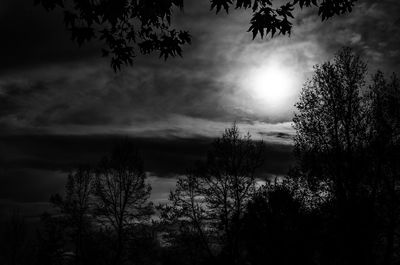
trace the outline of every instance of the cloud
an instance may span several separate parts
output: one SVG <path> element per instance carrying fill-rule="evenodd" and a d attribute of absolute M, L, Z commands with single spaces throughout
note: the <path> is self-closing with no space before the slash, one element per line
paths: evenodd
<path fill-rule="evenodd" d="M 2 167 L 1 171 L 0 186 L 0 198 L 18 202 L 48 202 L 50 195 L 58 192 L 62 192 L 65 184 L 66 174 L 60 171 L 56 171 L 40 169 L 26 168 L 22 166 L 17 168 L 8 168 Z"/>
<path fill-rule="evenodd" d="M 90 133 L 113 133 L 117 131 L 131 133 L 147 131 L 153 127 L 153 131 L 158 130 L 160 135 L 166 135 L 166 130 L 176 129 L 195 128 L 201 131 L 201 127 L 219 124 L 225 127 L 234 121 L 245 123 L 259 120 L 263 123 L 287 121 L 289 117 L 273 118 L 263 117 L 253 110 L 247 110 L 246 106 L 237 104 L 234 91 L 219 80 L 219 76 L 212 68 L 200 70 L 190 68 L 191 61 L 185 63 L 181 61 L 171 68 L 166 64 L 158 64 L 154 65 L 150 62 L 132 69 L 127 69 L 116 76 L 106 67 L 80 67 L 73 71 L 69 70 L 69 66 L 61 67 L 56 71 L 47 73 L 46 68 L 37 69 L 32 73 L 28 73 L 28 78 L 22 78 L 15 75 L 4 78 L 0 85 L 0 122 L 8 126 L 33 131 L 37 130 L 58 133 L 62 132 L 72 134 L 85 132 Z M 182 136 L 191 132 L 176 132 Z"/>
<path fill-rule="evenodd" d="M 64 27 L 62 13 L 58 11 L 54 12 L 46 12 L 43 8 L 33 5 L 33 1 L 27 0 L 20 1 L 6 0 L 2 0 L 0 8 L 0 31 L 2 35 L 2 40 L 0 43 L 0 55 L 2 59 L 2 63 L 0 66 L 0 73 L 8 73 L 17 70 L 32 68 L 50 63 L 74 61 L 101 55 L 100 54 L 97 43 L 92 43 L 79 49 L 77 45 L 70 40 L 69 32 Z"/>
<path fill-rule="evenodd" d="M 0 146 L 3 151 L 0 155 L 0 166 L 4 169 L 32 168 L 38 170 L 67 171 L 82 163 L 95 164 L 105 155 L 110 151 L 116 142 L 127 137 L 122 135 L 15 135 L 13 136 L 0 136 Z M 132 138 L 128 138 L 141 151 L 145 164 L 146 171 L 152 172 L 157 176 L 163 177 L 170 176 L 177 174 L 182 174 L 196 162 L 204 158 L 214 138 L 205 137 L 187 138 L 168 138 L 152 137 Z M 292 162 L 292 145 L 277 143 L 267 143 L 267 164 L 264 170 L 265 173 L 285 174 L 289 166 Z M 286 164 L 286 168 L 276 167 L 275 164 Z"/>
<path fill-rule="evenodd" d="M 152 188 L 150 200 L 155 204 L 160 204 L 167 203 L 170 191 L 174 190 L 176 186 L 177 181 L 177 177 L 171 178 L 161 178 L 150 174 L 147 178 L 147 182 L 151 185 Z"/>
<path fill-rule="evenodd" d="M 12 136 L 0 136 L 0 193 L 0 213 L 6 212 L 13 208 L 21 208 L 25 215 L 36 216 L 43 210 L 49 210 L 48 200 L 51 194 L 63 193 L 68 172 L 78 165 L 86 163 L 96 165 L 100 159 L 111 151 L 115 143 L 127 138 L 126 136 L 110 135 L 14 135 Z M 169 191 L 175 187 L 176 177 L 183 174 L 198 161 L 204 160 L 213 140 L 212 138 L 163 138 L 157 137 L 155 138 L 128 138 L 139 150 L 143 158 L 149 182 L 153 188 L 151 200 L 157 203 L 165 202 L 168 196 Z M 258 173 L 260 177 L 275 175 L 285 175 L 294 162 L 291 145 L 275 143 L 266 143 L 265 163 Z"/>
<path fill-rule="evenodd" d="M 93 55 L 98 48 L 95 43 L 78 50 L 68 39 L 68 33 L 64 30 L 59 13 L 46 13 L 40 8 L 26 4 L 19 6 L 8 1 L 7 14 L 15 12 L 17 16 L 1 15 L 1 24 L 6 32 L 13 32 L 2 45 L 9 45 L 3 49 L 5 58 L 14 58 L 16 69 L 11 62 L 0 77 L 0 123 L 7 127 L 8 132 L 20 130 L 73 133 L 112 133 L 116 131 L 133 133 L 149 131 L 152 126 L 163 135 L 175 130 L 174 135 L 192 135 L 186 123 L 197 129 L 205 126 L 224 125 L 236 121 L 249 124 L 274 124 L 291 121 L 294 105 L 303 82 L 312 72 L 312 65 L 328 60 L 342 45 L 349 45 L 363 51 L 373 68 L 396 69 L 398 65 L 397 56 L 399 44 L 398 28 L 395 24 L 398 6 L 391 0 L 377 2 L 361 0 L 352 13 L 321 23 L 313 10 L 298 12 L 292 37 L 280 36 L 273 39 L 251 40 L 251 34 L 246 32 L 251 14 L 246 11 L 233 11 L 230 15 L 222 14 L 216 15 L 208 10 L 209 3 L 188 0 L 184 13 L 177 13 L 175 22 L 177 27 L 189 29 L 194 36 L 193 45 L 186 47 L 183 59 L 171 59 L 165 63 L 154 56 L 138 56 L 132 68 L 127 68 L 115 75 L 104 59 L 100 59 Z M 246 80 L 251 79 L 250 71 L 272 60 L 280 63 L 290 70 L 291 76 L 296 82 L 286 107 L 275 112 L 263 102 L 254 98 Z M 31 36 L 41 36 L 30 43 L 29 52 L 38 58 L 30 57 L 22 46 L 27 44 Z M 78 56 L 71 56 L 75 51 Z"/>
<path fill-rule="evenodd" d="M 292 37 L 282 36 L 271 39 L 253 39 L 247 31 L 251 14 L 247 11 L 232 10 L 229 15 L 209 13 L 209 3 L 205 1 L 186 1 L 185 13 L 177 13 L 174 21 L 177 27 L 189 30 L 193 36 L 193 45 L 185 47 L 184 58 L 175 58 L 164 62 L 155 55 L 137 57 L 133 65 L 116 74 L 110 69 L 108 60 L 99 58 L 99 43 L 92 43 L 79 48 L 70 39 L 63 26 L 61 12 L 48 13 L 38 7 L 33 7 L 31 1 L 18 1 L 6 0 L 0 2 L 0 31 L 3 35 L 0 50 L 2 61 L 0 69 L 0 165 L 4 170 L 3 184 L 25 201 L 42 200 L 39 194 L 62 188 L 61 176 L 76 164 L 84 162 L 94 163 L 109 150 L 115 141 L 128 135 L 142 150 L 148 173 L 155 177 L 154 183 L 164 183 L 164 179 L 181 173 L 196 160 L 203 157 L 212 138 L 218 136 L 236 120 L 243 132 L 249 131 L 255 139 L 263 139 L 268 143 L 267 162 L 262 172 L 273 175 L 284 174 L 293 163 L 292 148 L 293 129 L 291 123 L 295 101 L 305 79 L 311 76 L 314 65 L 329 60 L 342 45 L 350 46 L 365 56 L 372 72 L 378 68 L 390 72 L 399 70 L 400 37 L 398 24 L 400 7 L 397 0 L 358 1 L 352 13 L 321 22 L 314 9 L 298 11 Z M 271 61 L 284 65 L 295 84 L 286 107 L 275 112 L 263 102 L 251 95 L 247 80 L 251 78 L 250 72 Z M 0 198 L 13 196 L 3 187 Z M 31 195 L 23 195 L 24 190 Z"/>
<path fill-rule="evenodd" d="M 330 57 L 342 46 L 350 46 L 363 55 L 369 64 L 369 68 L 371 73 L 379 68 L 387 72 L 399 72 L 399 58 L 390 55 L 399 49 L 400 45 L 400 30 L 396 23 L 400 9 L 399 1 L 393 0 L 389 0 L 377 1 L 367 0 L 356 2 L 353 12 L 345 15 L 334 18 L 322 23 L 318 22 L 318 18 L 311 13 L 305 13 L 297 19 L 297 24 L 299 25 L 293 34 L 294 38 L 311 40 L 319 45 L 325 54 L 322 59 Z"/>

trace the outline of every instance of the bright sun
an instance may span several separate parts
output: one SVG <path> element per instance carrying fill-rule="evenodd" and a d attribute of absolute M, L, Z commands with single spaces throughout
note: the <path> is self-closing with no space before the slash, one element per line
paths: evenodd
<path fill-rule="evenodd" d="M 292 74 L 290 69 L 277 65 L 272 64 L 258 68 L 252 71 L 249 76 L 250 87 L 250 94 L 255 100 L 267 105 L 265 107 L 273 109 L 278 109 L 287 104 L 293 94 L 294 86 L 294 77 Z"/>

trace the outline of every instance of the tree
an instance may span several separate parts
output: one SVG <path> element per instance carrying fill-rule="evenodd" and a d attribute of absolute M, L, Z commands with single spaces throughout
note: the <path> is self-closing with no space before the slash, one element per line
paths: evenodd
<path fill-rule="evenodd" d="M 369 88 L 366 84 L 366 64 L 348 48 L 344 48 L 335 56 L 334 60 L 315 67 L 315 73 L 311 80 L 303 87 L 294 119 L 295 137 L 295 150 L 298 160 L 298 174 L 318 189 L 322 184 L 329 189 L 322 195 L 329 210 L 326 226 L 327 235 L 331 238 L 324 243 L 325 262 L 354 263 L 372 264 L 381 260 L 390 265 L 393 255 L 395 231 L 397 227 L 398 211 L 396 206 L 400 197 L 396 188 L 398 181 L 398 168 L 397 163 L 399 155 L 398 141 L 399 129 L 399 92 L 397 79 L 393 78 L 390 84 L 386 83 L 382 73 L 377 72 Z M 378 238 L 383 232 L 384 244 L 378 244 Z M 384 253 L 383 258 L 378 253 Z"/>
<path fill-rule="evenodd" d="M 4 227 L 4 231 L 2 231 L 2 238 L 0 242 L 1 251 L 0 254 L 0 261 L 2 260 L 7 264 L 13 265 L 22 264 L 27 261 L 23 259 L 26 258 L 27 246 L 27 227 L 25 219 L 21 214 L 18 209 L 14 209 L 9 216 L 5 222 Z"/>
<path fill-rule="evenodd" d="M 360 164 L 366 143 L 367 119 L 361 92 L 365 84 L 366 64 L 348 48 L 343 48 L 335 57 L 332 63 L 328 62 L 320 66 L 316 65 L 314 75 L 303 88 L 299 100 L 296 105 L 297 111 L 294 118 L 294 127 L 296 131 L 295 142 L 295 153 L 299 159 L 300 165 L 309 180 L 317 183 L 322 181 L 328 184 L 336 199 L 345 204 L 357 192 L 363 173 Z"/>
<path fill-rule="evenodd" d="M 175 256 L 179 257 L 179 262 L 175 261 L 169 262 L 172 264 L 176 263 L 183 264 L 202 264 L 214 259 L 214 252 L 212 248 L 215 238 L 213 231 L 209 229 L 208 208 L 205 202 L 205 198 L 201 192 L 200 182 L 196 175 L 189 171 L 185 176 L 178 178 L 175 190 L 170 192 L 169 198 L 170 204 L 160 205 L 157 207 L 160 210 L 163 230 L 165 233 L 163 239 L 169 247 L 170 252 L 175 253 Z"/>
<path fill-rule="evenodd" d="M 194 232 L 209 255 L 213 257 L 217 249 L 222 250 L 221 254 L 228 263 L 235 264 L 240 263 L 239 256 L 239 232 L 241 228 L 241 220 L 246 205 L 255 191 L 256 170 L 263 164 L 263 142 L 252 140 L 250 135 L 240 136 L 238 126 L 234 125 L 230 128 L 226 129 L 222 137 L 215 140 L 207 156 L 206 162 L 198 165 L 188 174 L 178 180 L 176 190 L 170 194 L 171 206 L 165 208 L 164 216 L 175 222 L 180 220 L 186 225 L 186 229 Z"/>
<path fill-rule="evenodd" d="M 348 48 L 344 48 L 335 56 L 334 60 L 315 67 L 315 73 L 311 80 L 304 86 L 297 104 L 297 112 L 294 118 L 294 127 L 296 131 L 295 142 L 295 151 L 299 161 L 299 166 L 306 179 L 317 187 L 322 183 L 326 183 L 329 187 L 329 196 L 325 195 L 327 202 L 333 201 L 333 208 L 331 214 L 332 223 L 328 224 L 331 240 L 327 244 L 326 260 L 337 259 L 341 263 L 360 261 L 360 252 L 369 253 L 370 249 L 363 249 L 365 241 L 360 241 L 361 237 L 368 234 L 367 225 L 363 219 L 369 214 L 360 211 L 365 207 L 360 206 L 368 201 L 362 196 L 366 191 L 363 184 L 366 173 L 363 159 L 365 154 L 367 123 L 361 92 L 365 84 L 366 64 Z M 330 251 L 334 248 L 338 249 L 335 258 Z M 358 247 L 349 250 L 354 244 Z"/>
<path fill-rule="evenodd" d="M 319 264 L 315 259 L 318 248 L 317 242 L 322 219 L 319 218 L 320 209 L 318 207 L 312 208 L 308 207 L 307 202 L 301 194 L 298 185 L 291 178 L 270 180 L 255 193 L 251 201 L 247 204 L 245 213 L 242 219 L 243 227 L 242 231 L 245 251 L 245 259 L 248 264 L 256 265 L 267 264 L 275 265 L 304 264 Z"/>
<path fill-rule="evenodd" d="M 65 227 L 63 223 L 63 217 L 57 216 L 52 216 L 46 212 L 41 215 L 41 222 L 42 226 L 37 235 L 38 239 L 38 243 L 37 258 L 36 263 L 46 265 L 59 265 L 64 264 L 69 255 L 64 255 L 69 253 L 66 248 L 67 244 Z"/>
<path fill-rule="evenodd" d="M 399 240 L 396 231 L 399 224 L 399 220 L 400 210 L 398 206 L 400 202 L 400 195 L 398 191 L 399 178 L 400 170 L 398 162 L 400 158 L 400 84 L 398 78 L 393 74 L 390 80 L 386 80 L 382 72 L 378 71 L 373 77 L 372 83 L 369 88 L 369 92 L 367 96 L 370 111 L 368 116 L 370 125 L 369 132 L 370 137 L 371 171 L 372 179 L 374 183 L 374 192 L 379 199 L 379 207 L 380 217 L 383 219 L 382 224 L 384 228 L 383 238 L 385 243 L 382 258 L 382 264 L 393 264 L 394 260 L 396 242 Z"/>
<path fill-rule="evenodd" d="M 144 1 L 132 0 L 35 0 L 35 4 L 40 4 L 47 10 L 58 8 L 64 11 L 64 24 L 71 33 L 71 38 L 79 44 L 96 39 L 104 42 L 106 47 L 102 51 L 104 56 L 112 55 L 111 64 L 114 70 L 118 70 L 124 64 L 132 65 L 133 59 L 136 55 L 137 49 L 144 54 L 159 51 L 160 56 L 166 59 L 171 56 L 182 55 L 182 46 L 191 42 L 191 37 L 187 31 L 180 31 L 171 26 L 171 21 L 173 17 L 173 10 L 177 8 L 183 10 L 184 0 L 148 0 Z M 324 20 L 337 15 L 352 11 L 352 7 L 357 0 L 303 0 L 285 1 L 278 7 L 269 0 L 211 0 L 211 10 L 216 9 L 217 14 L 222 8 L 228 13 L 229 9 L 233 7 L 237 9 L 250 9 L 252 13 L 251 25 L 248 31 L 252 32 L 254 39 L 259 33 L 262 38 L 268 35 L 272 36 L 280 34 L 285 35 L 291 33 L 294 8 L 318 7 L 318 15 Z"/>
<path fill-rule="evenodd" d="M 97 170 L 95 179 L 96 213 L 99 219 L 104 225 L 112 228 L 116 235 L 116 246 L 115 263 L 120 265 L 123 261 L 123 255 L 125 240 L 126 240 L 125 233 L 128 227 L 136 222 L 141 222 L 149 219 L 152 213 L 152 204 L 147 202 L 149 198 L 151 190 L 151 186 L 145 183 L 146 175 L 143 168 L 143 163 L 138 153 L 128 141 L 117 145 L 111 155 L 102 160 Z"/>
<path fill-rule="evenodd" d="M 58 208 L 63 218 L 62 221 L 66 229 L 70 231 L 70 236 L 75 247 L 75 259 L 78 264 L 85 261 L 84 254 L 85 256 L 85 243 L 87 240 L 92 221 L 92 214 L 91 210 L 92 198 L 92 186 L 94 178 L 94 174 L 93 169 L 88 166 L 81 166 L 69 174 L 66 186 L 66 194 L 64 198 L 58 194 L 52 196 L 50 200 L 54 206 Z"/>

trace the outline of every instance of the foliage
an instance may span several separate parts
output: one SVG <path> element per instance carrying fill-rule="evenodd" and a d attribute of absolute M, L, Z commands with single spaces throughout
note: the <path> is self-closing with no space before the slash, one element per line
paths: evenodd
<path fill-rule="evenodd" d="M 380 235 L 381 241 L 384 242 L 382 254 L 378 259 L 384 264 L 390 264 L 395 261 L 396 253 L 395 249 L 398 244 L 399 240 L 397 232 L 399 221 L 400 210 L 398 206 L 400 202 L 400 195 L 398 190 L 400 171 L 399 165 L 400 153 L 400 85 L 399 80 L 394 73 L 388 81 L 385 77 L 382 72 L 378 71 L 373 77 L 367 97 L 369 109 L 368 118 L 370 126 L 369 131 L 370 146 L 369 147 L 371 173 L 370 171 L 372 191 L 375 195 L 379 204 L 379 209 L 378 214 L 381 226 L 384 228 Z"/>
<path fill-rule="evenodd" d="M 294 127 L 296 131 L 295 142 L 295 150 L 301 163 L 301 167 L 306 170 L 305 173 L 310 181 L 326 181 L 331 186 L 331 190 L 341 199 L 345 199 L 356 191 L 364 173 L 359 166 L 363 161 L 363 149 L 366 145 L 366 131 L 367 127 L 366 112 L 361 93 L 365 84 L 366 64 L 349 49 L 344 48 L 338 53 L 332 63 L 328 62 L 315 67 L 315 73 L 311 80 L 304 86 L 297 104 L 297 112 L 294 118 Z"/>
<path fill-rule="evenodd" d="M 366 86 L 366 64 L 348 48 L 343 48 L 332 61 L 316 67 L 314 76 L 303 88 L 297 107 L 297 112 L 294 118 L 294 126 L 296 130 L 295 147 L 299 163 L 298 172 L 310 183 L 317 186 L 323 183 L 329 187 L 329 198 L 326 202 L 327 216 L 326 228 L 329 233 L 330 238 L 321 254 L 325 263 L 355 263 L 372 264 L 379 261 L 389 265 L 394 259 L 394 248 L 396 239 L 395 232 L 398 222 L 398 206 L 399 194 L 397 189 L 398 181 L 398 159 L 400 152 L 398 140 L 399 124 L 399 86 L 396 76 L 387 82 L 380 71 L 374 76 L 370 86 Z M 363 253 L 371 253 L 362 258 Z"/>
<path fill-rule="evenodd" d="M 106 48 L 102 48 L 103 56 L 111 55 L 111 66 L 115 71 L 120 69 L 122 65 L 132 65 L 138 49 L 142 54 L 148 54 L 154 51 L 158 51 L 160 57 L 166 59 L 177 55 L 182 56 L 182 46 L 191 42 L 191 35 L 186 31 L 178 30 L 172 25 L 173 13 L 175 9 L 183 10 L 184 0 L 59 0 L 35 0 L 35 4 L 40 4 L 47 10 L 53 10 L 57 8 L 63 10 L 65 27 L 71 32 L 71 38 L 80 45 L 94 39 L 104 42 Z M 293 26 L 291 19 L 294 19 L 293 12 L 294 8 L 307 8 L 314 7 L 318 8 L 318 14 L 323 20 L 352 11 L 353 4 L 358 0 L 306 0 L 284 1 L 278 8 L 271 0 L 210 0 L 211 10 L 215 9 L 218 14 L 223 9 L 228 13 L 229 9 L 233 7 L 237 9 L 250 9 L 252 13 L 249 30 L 253 35 L 253 39 L 259 34 L 262 38 L 269 35 L 273 37 L 279 34 L 285 35 L 290 34 Z"/>
<path fill-rule="evenodd" d="M 260 188 L 246 207 L 246 212 L 242 220 L 244 229 L 242 230 L 245 252 L 245 259 L 250 264 L 265 264 L 266 259 L 270 264 L 314 264 L 314 257 L 318 245 L 321 217 L 318 208 L 308 209 L 302 196 L 299 196 L 297 184 L 289 179 L 279 181 L 276 179 L 266 183 L 266 185 Z"/>
<path fill-rule="evenodd" d="M 136 55 L 136 47 L 144 54 L 148 54 L 154 51 L 159 51 L 159 56 L 166 59 L 171 56 L 182 55 L 182 46 L 187 43 L 190 43 L 191 38 L 187 31 L 179 31 L 171 27 L 171 22 L 172 12 L 174 8 L 183 9 L 183 0 L 165 0 L 161 1 L 155 0 L 138 1 L 124 0 L 101 0 L 97 1 L 87 0 L 35 0 L 35 4 L 40 4 L 48 10 L 52 10 L 56 8 L 62 9 L 64 13 L 64 23 L 66 27 L 71 33 L 71 38 L 80 45 L 91 40 L 96 39 L 104 42 L 107 48 L 102 49 L 103 56 L 112 55 L 111 60 L 111 65 L 114 70 L 119 70 L 123 64 L 132 64 L 133 59 Z"/>

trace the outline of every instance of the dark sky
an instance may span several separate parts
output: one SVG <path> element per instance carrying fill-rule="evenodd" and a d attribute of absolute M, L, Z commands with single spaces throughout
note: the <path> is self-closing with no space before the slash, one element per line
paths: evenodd
<path fill-rule="evenodd" d="M 95 162 L 120 138 L 130 137 L 143 153 L 147 170 L 153 184 L 153 199 L 160 201 L 174 184 L 174 177 L 204 155 L 212 138 L 219 135 L 236 120 L 243 132 L 249 131 L 255 139 L 263 139 L 268 145 L 267 161 L 263 171 L 267 174 L 280 175 L 285 173 L 292 162 L 291 147 L 293 105 L 304 81 L 312 74 L 312 66 L 330 59 L 341 46 L 351 46 L 368 60 L 370 74 L 379 68 L 387 73 L 400 72 L 400 2 L 396 0 L 359 0 L 352 13 L 321 23 L 314 10 L 304 10 L 297 13 L 293 34 L 289 37 L 251 41 L 251 34 L 246 32 L 249 26 L 250 13 L 236 10 L 229 15 L 209 13 L 209 1 L 186 0 L 185 12 L 175 15 L 176 26 L 190 31 L 193 36 L 193 44 L 185 48 L 184 57 L 163 61 L 154 56 L 138 56 L 133 65 L 116 74 L 110 69 L 108 60 L 100 57 L 100 43 L 91 43 L 80 48 L 69 40 L 69 36 L 63 26 L 61 12 L 48 13 L 32 4 L 33 0 L 1 0 L 0 9 L 0 211 L 17 206 L 34 215 L 46 207 L 49 195 L 62 190 L 67 172 L 78 163 Z M 267 101 L 254 90 L 254 79 L 260 70 L 277 67 L 290 82 L 282 104 Z"/>

